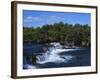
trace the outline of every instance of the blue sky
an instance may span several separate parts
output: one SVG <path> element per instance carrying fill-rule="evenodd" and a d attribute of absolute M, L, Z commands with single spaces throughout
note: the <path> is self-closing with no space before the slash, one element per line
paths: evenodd
<path fill-rule="evenodd" d="M 56 22 L 62 22 L 72 24 L 84 24 L 82 25 L 86 24 L 90 25 L 91 24 L 90 19 L 91 21 L 91 17 L 90 13 L 81 13 L 67 12 L 57 12 L 43 11 L 39 11 L 27 10 L 23 10 L 23 23 L 24 27 L 39 27 L 46 24 L 52 24 Z"/>

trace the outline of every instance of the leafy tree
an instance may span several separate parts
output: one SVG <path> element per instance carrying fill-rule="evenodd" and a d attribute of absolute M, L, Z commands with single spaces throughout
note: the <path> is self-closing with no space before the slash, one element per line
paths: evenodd
<path fill-rule="evenodd" d="M 40 27 L 35 28 L 33 27 L 27 28 L 29 27 L 23 27 L 23 39 L 25 43 L 25 41 L 27 42 L 42 43 L 58 42 L 59 42 L 65 45 L 65 44 L 72 43 L 75 45 L 81 46 L 90 47 L 91 44 L 90 43 L 91 39 L 90 41 L 91 37 L 90 32 L 90 26 L 88 25 L 76 24 L 74 25 L 66 23 L 60 22 L 59 23 L 49 24 L 44 25 Z"/>

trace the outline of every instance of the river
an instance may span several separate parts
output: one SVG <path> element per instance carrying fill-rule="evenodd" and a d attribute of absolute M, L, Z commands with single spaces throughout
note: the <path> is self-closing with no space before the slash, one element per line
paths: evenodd
<path fill-rule="evenodd" d="M 25 43 L 23 45 L 23 69 L 34 69 L 49 68 L 54 68 L 67 67 L 86 66 L 90 66 L 91 64 L 91 54 L 90 50 L 91 52 L 90 48 L 82 48 L 70 49 L 72 48 L 68 49 L 57 49 L 53 47 L 51 47 L 47 45 L 41 44 Z M 36 61 L 35 58 L 33 62 L 30 57 L 32 57 L 30 56 L 35 55 L 36 57 Z M 49 50 L 45 51 L 43 50 L 43 48 L 47 48 Z"/>

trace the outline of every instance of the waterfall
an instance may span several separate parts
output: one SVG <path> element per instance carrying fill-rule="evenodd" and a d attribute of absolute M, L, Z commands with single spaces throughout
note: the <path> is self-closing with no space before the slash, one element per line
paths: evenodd
<path fill-rule="evenodd" d="M 60 48 L 56 47 L 58 48 L 54 47 L 49 47 L 47 50 L 47 51 L 40 53 L 36 55 L 36 64 L 34 64 L 33 66 L 33 64 L 29 64 L 26 60 L 26 58 L 24 58 L 24 64 L 23 68 L 26 69 L 34 69 L 39 67 L 39 65 L 37 65 L 37 64 L 41 64 L 45 65 L 45 63 L 47 63 L 51 62 L 57 64 L 61 63 L 65 63 L 66 65 L 66 63 L 76 57 L 66 53 L 69 51 L 73 51 L 78 50 L 80 49 L 66 49 Z M 64 55 L 61 53 L 65 52 L 65 55 Z M 62 55 L 61 56 L 61 54 L 62 54 Z"/>
<path fill-rule="evenodd" d="M 52 62 L 57 63 L 66 62 L 73 58 L 74 57 L 70 55 L 62 56 L 58 54 L 62 52 L 74 51 L 78 49 L 57 49 L 53 47 L 52 47 L 50 48 L 49 48 L 47 52 L 41 54 L 44 54 L 42 55 L 38 55 L 37 58 L 37 63 L 39 64 L 43 64 L 48 62 Z"/>

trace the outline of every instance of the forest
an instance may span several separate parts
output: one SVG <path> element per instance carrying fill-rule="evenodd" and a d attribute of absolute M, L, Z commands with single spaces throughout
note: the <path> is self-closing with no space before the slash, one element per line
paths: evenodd
<path fill-rule="evenodd" d="M 38 43 L 42 44 L 45 43 L 58 42 L 62 44 L 63 45 L 73 44 L 73 45 L 85 47 L 90 47 L 91 43 L 91 33 L 90 35 L 91 31 L 90 33 L 91 29 L 90 31 L 91 27 L 90 26 L 86 24 L 87 25 L 77 24 L 72 24 L 61 22 L 57 22 L 59 23 L 50 24 L 46 24 L 42 26 L 34 27 L 35 26 L 30 27 L 24 26 L 23 29 L 23 42 L 27 42 Z"/>

